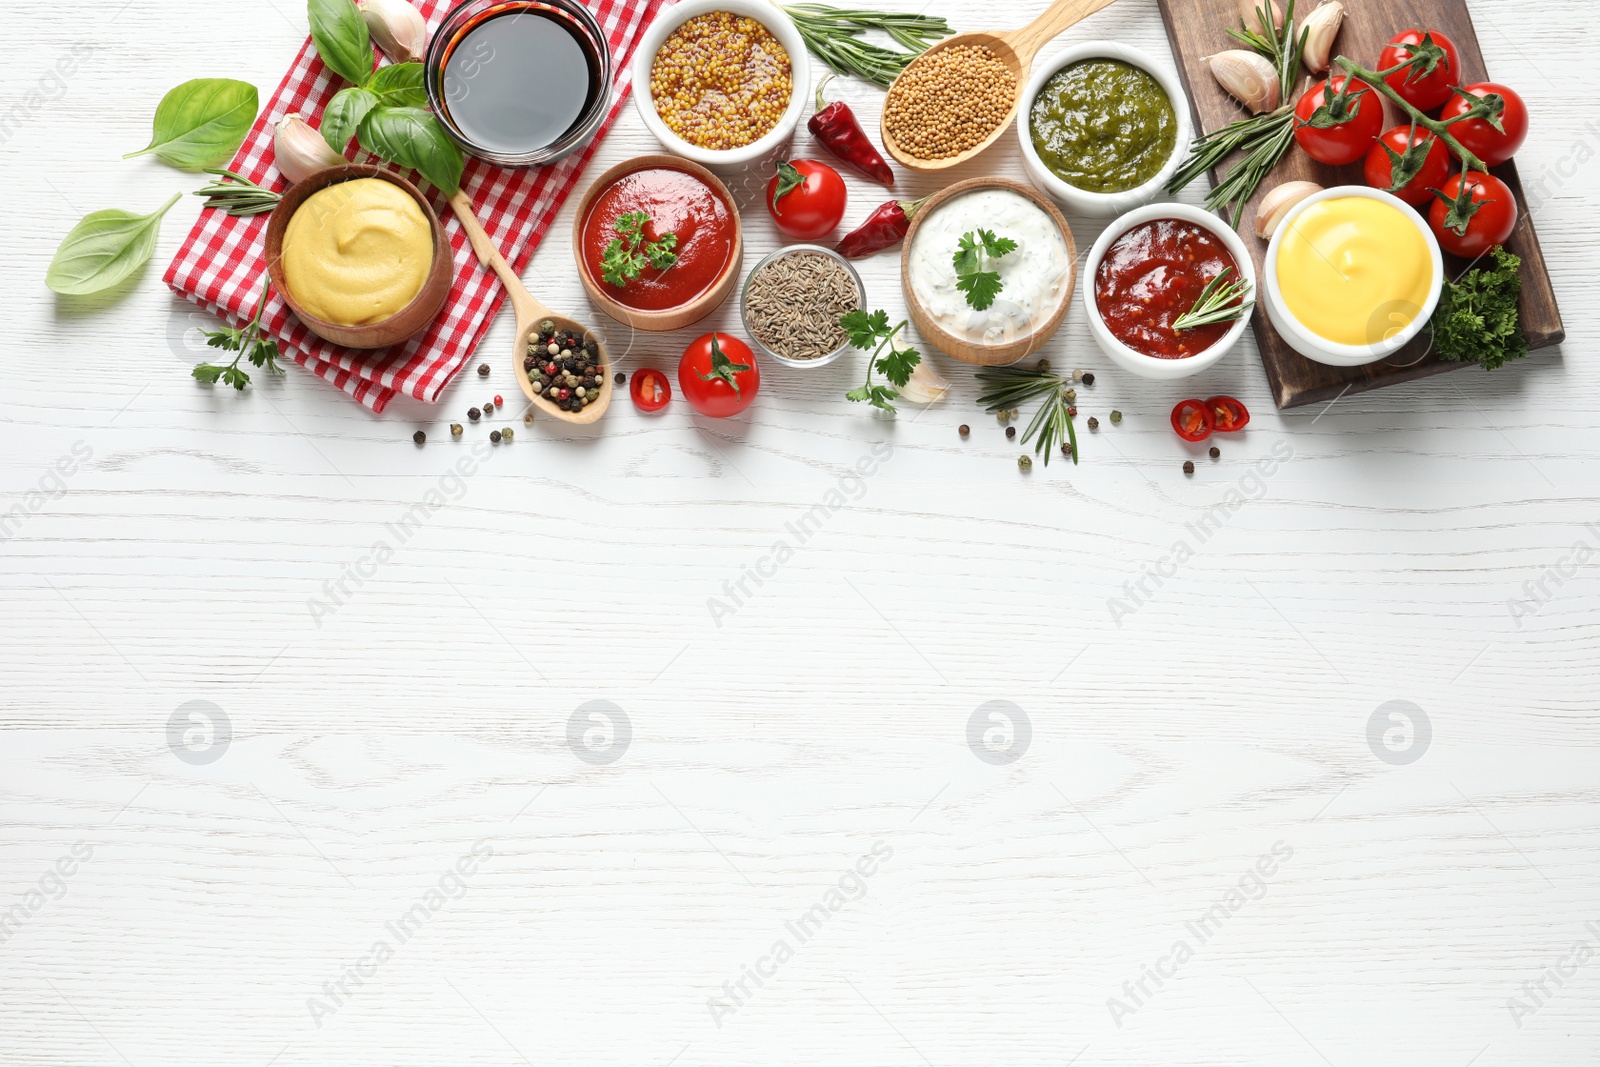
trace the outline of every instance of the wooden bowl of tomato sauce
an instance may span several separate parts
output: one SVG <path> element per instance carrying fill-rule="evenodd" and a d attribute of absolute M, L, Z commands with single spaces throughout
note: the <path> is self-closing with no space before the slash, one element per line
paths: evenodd
<path fill-rule="evenodd" d="M 701 165 L 675 156 L 655 154 L 632 158 L 609 169 L 591 184 L 579 202 L 572 246 L 583 286 L 594 304 L 610 317 L 642 331 L 663 332 L 685 328 L 715 311 L 735 290 L 742 270 L 743 250 L 741 222 L 731 194 L 722 181 Z M 651 264 L 648 253 L 670 235 L 674 238 L 670 251 L 676 260 L 665 266 Z M 604 278 L 607 259 L 633 261 L 623 284 Z M 635 240 L 628 233 L 640 213 L 648 216 Z"/>

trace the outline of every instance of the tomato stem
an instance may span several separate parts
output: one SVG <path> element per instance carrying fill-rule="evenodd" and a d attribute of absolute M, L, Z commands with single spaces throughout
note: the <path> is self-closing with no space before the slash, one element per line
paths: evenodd
<path fill-rule="evenodd" d="M 1370 71 L 1345 56 L 1338 56 L 1334 62 L 1348 75 L 1366 82 L 1392 101 L 1410 116 L 1414 123 L 1432 132 L 1448 145 L 1463 162 L 1467 170 L 1488 171 L 1488 166 L 1449 132 L 1449 124 L 1431 118 L 1402 97 L 1385 79 L 1389 76 L 1412 65 L 1416 57 L 1387 71 L 1381 72 Z"/>

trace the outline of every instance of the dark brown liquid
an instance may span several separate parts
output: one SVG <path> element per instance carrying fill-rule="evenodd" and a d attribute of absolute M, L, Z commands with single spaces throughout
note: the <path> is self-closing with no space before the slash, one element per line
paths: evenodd
<path fill-rule="evenodd" d="M 513 155 L 533 151 L 554 143 L 577 124 L 599 91 L 599 62 L 581 29 L 558 13 L 531 5 L 507 11 L 498 11 L 470 25 L 455 41 L 444 64 L 443 95 L 449 118 L 467 139 L 487 150 Z"/>

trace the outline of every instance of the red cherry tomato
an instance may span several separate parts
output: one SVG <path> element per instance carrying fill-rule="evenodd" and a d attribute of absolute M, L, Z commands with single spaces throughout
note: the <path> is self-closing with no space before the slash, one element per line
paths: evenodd
<path fill-rule="evenodd" d="M 1296 106 L 1295 138 L 1305 152 L 1319 162 L 1336 166 L 1350 164 L 1364 157 L 1378 138 L 1383 126 L 1384 114 L 1382 98 L 1366 82 L 1335 74 L 1304 94 Z M 1322 128 L 1310 124 L 1314 121 L 1332 123 Z M 1325 105 L 1329 109 L 1325 116 L 1316 115 Z M 1341 95 L 1347 84 L 1349 90 Z"/>
<path fill-rule="evenodd" d="M 1183 440 L 1193 443 L 1203 441 L 1211 435 L 1215 428 L 1215 422 L 1209 402 L 1204 402 L 1197 399 L 1191 399 L 1178 402 L 1171 413 L 1171 422 L 1175 431 Z"/>
<path fill-rule="evenodd" d="M 1224 394 L 1207 399 L 1206 406 L 1210 409 L 1215 432 L 1222 433 L 1236 432 L 1243 429 L 1250 422 L 1250 414 L 1243 404 L 1236 399 Z"/>
<path fill-rule="evenodd" d="M 1441 111 L 1440 120 L 1451 124 L 1450 133 L 1487 166 L 1495 166 L 1512 158 L 1526 139 L 1529 123 L 1527 107 L 1518 93 L 1503 84 L 1483 82 L 1459 87 Z M 1485 117 L 1463 118 L 1478 101 L 1473 98 L 1486 98 L 1496 94 L 1503 103 L 1498 119 L 1501 129 L 1497 130 Z"/>
<path fill-rule="evenodd" d="M 828 234 L 837 227 L 845 214 L 847 195 L 845 184 L 837 172 L 827 165 L 809 160 L 799 159 L 779 162 L 777 174 L 769 181 L 766 196 L 767 207 L 778 229 L 787 235 L 802 240 L 815 240 Z"/>
<path fill-rule="evenodd" d="M 1430 72 L 1423 74 L 1415 67 L 1387 76 L 1384 81 L 1403 98 L 1421 111 L 1431 111 L 1448 101 L 1455 85 L 1459 84 L 1461 67 L 1456 46 L 1447 36 L 1435 30 L 1415 28 L 1401 31 L 1392 38 L 1380 55 L 1378 71 L 1388 70 L 1405 62 L 1411 58 L 1417 45 L 1427 36 L 1445 52 L 1445 59 Z"/>
<path fill-rule="evenodd" d="M 1518 221 L 1518 209 L 1511 190 L 1498 178 L 1482 172 L 1453 176 L 1443 187 L 1429 212 L 1430 226 L 1445 253 L 1473 260 L 1509 239 Z M 1470 200 L 1477 208 L 1468 217 L 1463 208 L 1451 206 L 1460 199 L 1464 179 Z M 1458 232 L 1458 225 L 1465 220 L 1464 232 Z"/>
<path fill-rule="evenodd" d="M 744 342 L 726 333 L 712 333 L 699 338 L 690 344 L 681 359 L 678 370 L 679 387 L 688 403 L 699 413 L 716 418 L 728 417 L 742 412 L 754 401 L 760 385 L 760 372 L 754 354 Z"/>
<path fill-rule="evenodd" d="M 1385 132 L 1369 151 L 1364 164 L 1364 180 L 1368 186 L 1388 191 L 1410 205 L 1421 205 L 1432 199 L 1431 190 L 1442 185 L 1450 175 L 1450 154 L 1443 142 L 1426 130 L 1407 125 L 1395 127 Z M 1393 188 L 1396 157 L 1406 157 L 1414 149 L 1422 158 L 1419 170 L 1399 189 Z"/>
<path fill-rule="evenodd" d="M 630 396 L 635 406 L 643 412 L 652 413 L 663 409 L 670 402 L 672 395 L 670 384 L 665 374 L 653 368 L 640 368 L 633 374 L 630 384 Z"/>

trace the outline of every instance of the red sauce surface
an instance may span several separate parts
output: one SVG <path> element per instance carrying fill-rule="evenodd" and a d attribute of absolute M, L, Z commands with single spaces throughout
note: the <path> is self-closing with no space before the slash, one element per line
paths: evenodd
<path fill-rule="evenodd" d="M 722 273 L 731 256 L 734 231 L 733 211 L 718 193 L 694 174 L 668 167 L 649 167 L 622 176 L 595 198 L 583 223 L 583 265 L 596 285 L 617 302 L 643 311 L 670 310 L 688 303 L 709 290 Z M 601 262 L 605 250 L 618 235 L 614 225 L 620 216 L 635 211 L 646 211 L 652 218 L 645 228 L 646 242 L 653 242 L 666 232 L 676 234 L 678 262 L 662 271 L 646 265 L 639 277 L 619 288 L 602 279 Z"/>
<path fill-rule="evenodd" d="M 1218 237 L 1204 228 L 1183 220 L 1159 219 L 1134 227 L 1113 242 L 1099 265 L 1094 282 L 1097 307 L 1112 335 L 1137 352 L 1156 358 L 1179 359 L 1197 355 L 1217 343 L 1233 327 L 1230 321 L 1178 332 L 1172 328 L 1173 321 L 1192 308 L 1207 283 L 1225 269 L 1233 268 L 1237 277 L 1237 262 Z"/>

